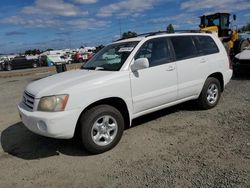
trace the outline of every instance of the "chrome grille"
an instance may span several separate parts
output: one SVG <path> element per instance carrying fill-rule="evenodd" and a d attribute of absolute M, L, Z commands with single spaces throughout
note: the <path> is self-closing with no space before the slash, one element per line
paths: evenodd
<path fill-rule="evenodd" d="M 26 91 L 24 91 L 23 99 L 23 103 L 29 108 L 33 110 L 35 98 L 34 95 L 31 94 Z"/>

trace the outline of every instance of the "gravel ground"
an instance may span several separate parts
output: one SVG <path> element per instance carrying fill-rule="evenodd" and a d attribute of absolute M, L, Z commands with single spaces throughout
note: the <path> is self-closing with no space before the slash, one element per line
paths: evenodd
<path fill-rule="evenodd" d="M 40 74 L 54 74 L 56 73 L 56 69 L 55 66 L 50 66 L 52 67 L 40 67 L 34 68 L 20 69 L 9 71 L 0 71 L 0 79 L 3 78 L 17 77 L 28 76 Z M 79 63 L 75 63 L 71 64 L 66 64 L 67 70 L 78 69 L 83 64 Z"/>
<path fill-rule="evenodd" d="M 250 187 L 250 77 L 234 78 L 227 86 L 217 107 L 207 111 L 200 111 L 190 102 L 173 107 L 136 119 L 133 123 L 133 127 L 126 130 L 120 143 L 111 151 L 98 155 L 89 155 L 73 140 L 59 140 L 42 137 L 29 132 L 20 121 L 16 107 L 21 98 L 24 87 L 30 82 L 47 75 L 46 74 L 0 79 L 0 130 L 1 134 L 0 161 L 0 187 L 233 187 Z"/>

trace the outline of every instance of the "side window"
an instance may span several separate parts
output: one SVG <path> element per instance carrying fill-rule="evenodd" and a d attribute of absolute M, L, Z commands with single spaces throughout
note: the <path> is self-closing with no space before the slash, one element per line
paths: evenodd
<path fill-rule="evenodd" d="M 194 36 L 194 41 L 196 46 L 199 53 L 199 54 L 203 55 L 207 55 L 215 53 L 218 53 L 219 51 L 219 50 L 216 44 L 212 38 L 208 36 Z"/>
<path fill-rule="evenodd" d="M 150 67 L 161 65 L 167 63 L 169 63 L 171 58 L 170 57 L 170 52 L 168 44 L 166 39 L 164 38 L 156 38 L 158 39 L 153 39 L 148 41 L 142 45 L 135 57 L 135 59 L 142 58 L 146 58 L 150 61 L 149 62 Z"/>
<path fill-rule="evenodd" d="M 181 60 L 189 58 L 196 57 L 197 55 L 197 51 L 191 36 L 179 36 L 175 37 L 171 37 L 171 39 L 175 53 L 176 57 L 176 60 Z"/>

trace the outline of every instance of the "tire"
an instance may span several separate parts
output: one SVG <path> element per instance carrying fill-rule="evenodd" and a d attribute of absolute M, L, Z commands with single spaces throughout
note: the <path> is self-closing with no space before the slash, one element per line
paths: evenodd
<path fill-rule="evenodd" d="M 37 68 L 38 66 L 38 64 L 37 63 L 33 63 L 32 66 L 33 68 Z"/>
<path fill-rule="evenodd" d="M 70 60 L 66 63 L 71 64 L 73 62 Z"/>
<path fill-rule="evenodd" d="M 6 66 L 6 70 L 9 71 L 11 71 L 13 68 L 11 64 L 7 64 Z"/>
<path fill-rule="evenodd" d="M 221 86 L 219 80 L 213 77 L 208 77 L 204 85 L 200 95 L 197 101 L 199 107 L 202 109 L 207 110 L 205 109 L 210 109 L 216 106 L 220 98 L 221 94 Z"/>
<path fill-rule="evenodd" d="M 248 47 L 249 47 L 250 44 L 249 43 L 247 40 L 242 40 L 242 42 L 240 44 L 240 49 L 239 47 L 240 52 L 244 50 Z"/>
<path fill-rule="evenodd" d="M 236 41 L 235 40 L 234 47 L 234 51 L 235 55 L 241 52 L 245 49 L 250 45 L 248 41 L 245 39 L 240 39 Z"/>
<path fill-rule="evenodd" d="M 236 77 L 240 76 L 239 75 L 239 69 L 235 66 L 233 66 L 233 75 Z"/>
<path fill-rule="evenodd" d="M 1 63 L 0 66 L 0 71 L 3 71 L 3 67 Z"/>
<path fill-rule="evenodd" d="M 121 113 L 115 108 L 111 106 L 107 105 L 101 105 L 94 107 L 87 111 L 81 116 L 80 120 L 81 132 L 80 130 L 82 143 L 85 149 L 89 152 L 93 154 L 97 154 L 105 152 L 111 149 L 118 144 L 122 136 L 124 128 L 124 119 Z"/>
<path fill-rule="evenodd" d="M 79 63 L 83 63 L 83 59 L 79 59 Z"/>

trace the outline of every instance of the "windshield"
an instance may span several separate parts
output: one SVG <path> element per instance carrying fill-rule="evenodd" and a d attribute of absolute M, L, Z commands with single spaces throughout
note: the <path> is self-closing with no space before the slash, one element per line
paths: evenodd
<path fill-rule="evenodd" d="M 138 43 L 139 42 L 136 41 L 132 42 L 128 42 L 113 44 L 107 46 L 97 53 L 94 57 L 81 67 L 81 69 L 100 70 L 112 71 L 116 71 L 120 70 L 120 69 L 126 60 Z"/>

